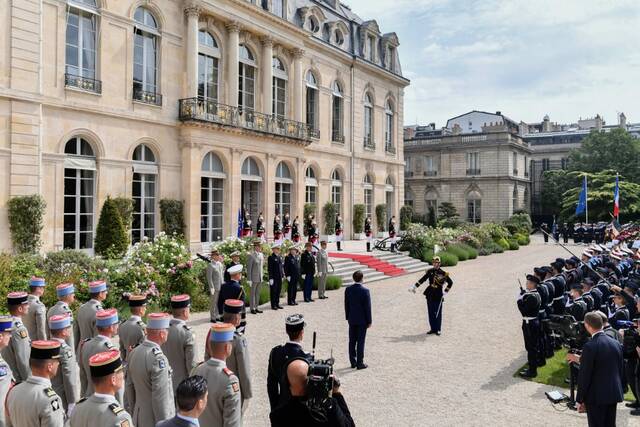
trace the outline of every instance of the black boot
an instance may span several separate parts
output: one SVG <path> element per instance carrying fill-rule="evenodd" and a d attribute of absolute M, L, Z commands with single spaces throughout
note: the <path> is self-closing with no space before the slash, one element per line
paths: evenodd
<path fill-rule="evenodd" d="M 339 241 L 335 243 L 337 244 L 337 250 L 340 251 L 341 251 L 341 242 Z"/>
<path fill-rule="evenodd" d="M 370 242 L 367 242 L 366 246 L 367 248 L 367 252 L 371 252 L 371 246 Z"/>

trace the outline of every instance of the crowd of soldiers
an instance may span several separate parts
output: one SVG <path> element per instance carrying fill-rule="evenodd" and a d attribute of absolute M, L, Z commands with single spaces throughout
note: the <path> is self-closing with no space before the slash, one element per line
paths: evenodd
<path fill-rule="evenodd" d="M 550 229 L 547 223 L 543 223 L 541 226 L 545 243 L 548 243 L 550 235 L 556 242 L 562 241 L 568 244 L 571 238 L 575 244 L 601 244 L 605 242 L 609 236 L 610 227 L 607 222 L 589 223 L 577 223 L 573 225 L 565 223 L 559 225 L 554 222 Z"/>
<path fill-rule="evenodd" d="M 626 383 L 633 393 L 635 401 L 626 405 L 634 409 L 631 414 L 640 415 L 639 395 L 640 391 L 640 344 L 637 329 L 640 325 L 640 251 L 630 248 L 627 244 L 610 242 L 605 245 L 592 243 L 582 253 L 580 258 L 573 256 L 567 259 L 558 258 L 546 265 L 533 268 L 533 274 L 526 275 L 526 289 L 522 289 L 517 304 L 522 317 L 522 328 L 527 358 L 527 368 L 520 373 L 521 377 L 530 378 L 537 376 L 537 369 L 545 365 L 547 359 L 554 355 L 554 351 L 564 345 L 578 351 L 586 339 L 586 334 L 580 334 L 584 327 L 582 323 L 586 314 L 595 311 L 602 316 L 604 323 L 604 333 L 620 341 L 623 346 Z M 560 322 L 564 319 L 569 319 L 576 334 L 562 337 L 552 324 Z"/>

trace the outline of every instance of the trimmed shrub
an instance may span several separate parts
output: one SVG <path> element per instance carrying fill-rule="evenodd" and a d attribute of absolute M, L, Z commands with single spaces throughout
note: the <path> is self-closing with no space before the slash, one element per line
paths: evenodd
<path fill-rule="evenodd" d="M 509 250 L 518 250 L 519 248 L 519 246 L 516 240 L 514 239 L 512 239 L 508 241 L 509 245 Z"/>
<path fill-rule="evenodd" d="M 331 235 L 335 234 L 335 228 L 337 213 L 337 209 L 335 204 L 331 202 L 327 202 L 323 207 L 324 227 L 324 234 Z"/>
<path fill-rule="evenodd" d="M 400 212 L 400 229 L 402 230 L 406 230 L 411 222 L 414 214 L 413 208 L 409 205 L 405 205 L 401 207 Z"/>
<path fill-rule="evenodd" d="M 499 244 L 494 242 L 493 243 L 490 247 L 493 253 L 503 253 L 505 250 L 505 248 Z M 508 241 L 507 244 L 508 246 Z"/>
<path fill-rule="evenodd" d="M 174 235 L 183 238 L 185 225 L 184 216 L 184 205 L 183 201 L 171 199 L 162 199 L 160 202 L 160 209 L 162 229 L 167 235 Z"/>
<path fill-rule="evenodd" d="M 386 204 L 379 204 L 375 206 L 376 223 L 378 232 L 382 232 L 386 231 L 386 220 L 387 222 L 386 213 Z"/>
<path fill-rule="evenodd" d="M 129 244 L 129 240 L 123 223 L 115 204 L 111 198 L 107 197 L 102 207 L 99 220 L 96 231 L 95 243 L 94 247 L 97 254 L 109 259 L 121 258 L 127 251 Z"/>
<path fill-rule="evenodd" d="M 483 247 L 479 249 L 478 254 L 480 256 L 487 256 L 492 254 L 493 252 L 492 248 L 488 247 Z"/>
<path fill-rule="evenodd" d="M 316 205 L 311 203 L 307 203 L 304 205 L 303 212 L 303 235 L 308 235 L 309 229 L 311 225 L 311 221 L 310 221 L 308 216 L 313 215 L 315 219 L 316 209 Z"/>
<path fill-rule="evenodd" d="M 500 238 L 495 241 L 495 243 L 498 245 L 504 250 L 508 250 L 510 245 L 509 246 L 509 241 L 505 238 Z"/>
<path fill-rule="evenodd" d="M 421 261 L 431 263 L 434 255 L 434 253 L 433 249 L 427 248 L 423 248 L 422 252 L 421 252 L 419 257 L 413 257 L 415 258 L 419 258 Z"/>
<path fill-rule="evenodd" d="M 327 277 L 326 290 L 334 290 L 339 289 L 342 285 L 342 279 L 338 276 L 328 275 Z M 313 291 L 318 289 L 319 277 L 314 277 L 313 287 Z"/>
<path fill-rule="evenodd" d="M 516 241 L 517 241 L 518 245 L 523 246 L 527 245 L 530 243 L 530 239 L 528 235 L 518 234 L 516 234 L 513 236 Z"/>
<path fill-rule="evenodd" d="M 363 233 L 364 224 L 365 218 L 364 219 L 365 211 L 365 206 L 362 204 L 355 204 L 353 211 L 354 213 L 352 222 L 354 233 Z"/>
<path fill-rule="evenodd" d="M 131 230 L 133 215 L 134 203 L 133 199 L 129 198 L 121 197 L 117 197 L 112 199 L 120 215 L 126 230 L 128 234 Z"/>
<path fill-rule="evenodd" d="M 532 222 L 529 214 L 524 212 L 515 213 L 508 219 L 503 222 L 503 224 L 511 234 L 515 234 L 519 233 L 522 234 L 527 235 L 531 234 L 532 228 Z"/>
<path fill-rule="evenodd" d="M 447 266 L 454 266 L 458 264 L 459 258 L 454 254 L 448 251 L 442 251 L 437 254 L 437 256 L 440 256 L 441 260 L 441 265 L 446 267 Z"/>
<path fill-rule="evenodd" d="M 43 197 L 39 195 L 31 195 L 29 196 L 19 196 L 10 198 L 7 204 L 8 208 L 8 215 L 9 227 L 14 250 L 17 253 L 36 253 L 40 248 L 42 244 L 41 233 L 43 226 L 43 220 L 46 207 L 46 203 Z"/>
<path fill-rule="evenodd" d="M 464 250 L 465 250 L 468 259 L 473 259 L 477 258 L 478 254 L 478 252 L 475 248 L 470 246 L 466 244 L 457 244 L 457 246 Z"/>
<path fill-rule="evenodd" d="M 457 256 L 459 261 L 464 261 L 468 259 L 468 255 L 466 250 L 460 246 L 455 244 L 453 245 L 448 245 L 446 251 L 453 254 Z"/>

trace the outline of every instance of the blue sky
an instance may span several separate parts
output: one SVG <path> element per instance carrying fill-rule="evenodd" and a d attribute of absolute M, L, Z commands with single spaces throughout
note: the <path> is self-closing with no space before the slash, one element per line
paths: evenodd
<path fill-rule="evenodd" d="M 456 0 L 345 0 L 362 19 L 376 19 L 382 32 L 396 32 L 400 40 L 399 52 L 404 75 L 412 81 L 405 93 L 405 124 L 436 122 L 437 127 L 444 126 L 446 119 L 473 109 L 499 111 L 515 120 L 538 121 L 547 113 L 553 121 L 568 123 L 600 113 L 610 125 L 617 122 L 617 114 L 623 110 L 630 122 L 640 122 L 640 1 L 636 0 Z"/>

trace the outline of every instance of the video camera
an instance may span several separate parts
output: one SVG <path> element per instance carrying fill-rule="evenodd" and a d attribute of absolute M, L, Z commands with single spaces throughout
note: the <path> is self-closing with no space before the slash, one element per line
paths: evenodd
<path fill-rule="evenodd" d="M 588 340 L 588 333 L 581 322 L 577 322 L 573 316 L 569 315 L 550 315 L 548 326 L 554 338 L 559 340 L 561 344 L 567 347 L 571 350 L 580 350 Z"/>
<path fill-rule="evenodd" d="M 334 359 L 332 356 L 327 359 L 315 359 L 316 334 L 314 331 L 313 338 L 312 360 L 309 363 L 307 379 L 307 395 L 306 404 L 314 418 L 321 423 L 327 421 L 327 413 L 332 405 L 332 393 L 334 386 L 340 386 L 339 380 L 333 376 L 333 371 Z"/>
<path fill-rule="evenodd" d="M 624 358 L 629 359 L 637 358 L 636 348 L 640 346 L 640 333 L 635 322 L 631 321 L 618 321 L 618 325 L 624 330 L 623 339 L 623 354 Z"/>

